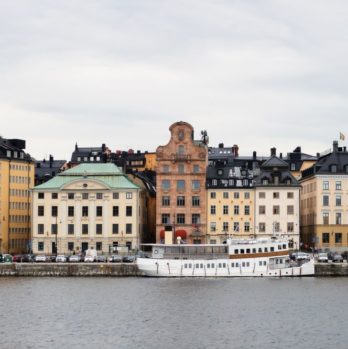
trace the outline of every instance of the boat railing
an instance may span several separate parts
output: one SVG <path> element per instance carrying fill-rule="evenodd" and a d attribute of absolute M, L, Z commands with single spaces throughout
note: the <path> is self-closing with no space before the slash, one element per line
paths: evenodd
<path fill-rule="evenodd" d="M 228 254 L 226 253 L 206 253 L 202 254 L 186 253 L 164 253 L 163 256 L 164 259 L 221 259 L 228 258 Z"/>

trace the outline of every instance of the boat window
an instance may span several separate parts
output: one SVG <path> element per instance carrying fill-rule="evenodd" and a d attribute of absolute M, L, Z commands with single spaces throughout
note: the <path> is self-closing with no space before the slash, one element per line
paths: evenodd
<path fill-rule="evenodd" d="M 226 263 L 223 263 L 223 268 L 226 268 Z"/>
<path fill-rule="evenodd" d="M 199 264 L 198 263 L 194 266 L 197 268 L 199 268 Z"/>
<path fill-rule="evenodd" d="M 245 267 L 245 262 L 242 262 L 242 267 Z"/>
<path fill-rule="evenodd" d="M 279 262 L 279 260 L 278 259 L 275 260 L 276 262 L 277 265 Z"/>
<path fill-rule="evenodd" d="M 282 246 L 280 245 L 278 245 L 278 250 L 281 250 L 282 248 Z"/>
<path fill-rule="evenodd" d="M 283 249 L 286 249 L 287 248 L 285 243 L 284 245 L 283 243 Z"/>
<path fill-rule="evenodd" d="M 283 259 L 280 259 L 279 262 L 281 264 L 283 264 Z"/>
<path fill-rule="evenodd" d="M 258 252 L 261 253 L 262 253 L 262 248 L 258 248 Z"/>
<path fill-rule="evenodd" d="M 241 249 L 240 252 L 242 254 L 244 254 L 244 249 Z"/>
<path fill-rule="evenodd" d="M 236 266 L 237 267 L 239 267 L 239 263 L 237 261 Z"/>
<path fill-rule="evenodd" d="M 203 268 L 203 264 L 200 264 L 200 268 L 204 269 Z"/>
<path fill-rule="evenodd" d="M 249 267 L 250 266 L 250 262 L 246 262 L 246 266 Z"/>
<path fill-rule="evenodd" d="M 259 261 L 259 266 L 262 266 L 262 261 Z"/>
<path fill-rule="evenodd" d="M 263 265 L 266 266 L 267 264 L 266 260 L 265 262 L 264 260 Z"/>
<path fill-rule="evenodd" d="M 253 248 L 252 251 L 252 253 L 256 253 L 256 248 Z"/>
<path fill-rule="evenodd" d="M 231 267 L 234 268 L 234 263 L 231 263 Z"/>
<path fill-rule="evenodd" d="M 207 266 L 207 268 L 210 268 L 210 263 L 208 263 Z"/>
<path fill-rule="evenodd" d="M 250 249 L 246 249 L 246 253 L 248 254 L 249 253 L 250 255 Z"/>
<path fill-rule="evenodd" d="M 222 267 L 221 263 L 219 263 L 218 266 L 220 269 Z"/>
<path fill-rule="evenodd" d="M 234 252 L 234 254 L 239 254 L 239 250 L 237 249 L 235 249 Z"/>
<path fill-rule="evenodd" d="M 264 249 L 264 252 L 268 252 L 268 248 L 266 246 Z"/>
<path fill-rule="evenodd" d="M 190 262 L 189 264 L 189 268 L 192 268 L 192 264 Z"/>
<path fill-rule="evenodd" d="M 212 268 L 215 268 L 215 264 L 213 262 L 212 264 Z"/>
<path fill-rule="evenodd" d="M 188 266 L 186 262 L 184 265 L 184 268 L 187 268 Z"/>
<path fill-rule="evenodd" d="M 273 252 L 274 252 L 274 247 L 270 247 L 270 251 Z"/>

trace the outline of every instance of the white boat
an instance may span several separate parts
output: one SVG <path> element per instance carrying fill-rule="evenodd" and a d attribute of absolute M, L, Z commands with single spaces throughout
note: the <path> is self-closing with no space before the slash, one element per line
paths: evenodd
<path fill-rule="evenodd" d="M 271 239 L 261 239 L 239 240 L 227 239 L 226 244 L 206 244 L 202 245 L 192 244 L 174 244 L 170 245 L 158 244 L 143 244 L 144 255 L 137 259 L 137 264 L 140 271 L 146 276 L 159 277 L 282 277 L 305 276 L 314 275 L 314 260 L 312 257 L 307 260 L 297 262 L 290 260 L 288 244 L 286 240 L 273 238 Z M 146 253 L 146 249 L 151 250 Z"/>

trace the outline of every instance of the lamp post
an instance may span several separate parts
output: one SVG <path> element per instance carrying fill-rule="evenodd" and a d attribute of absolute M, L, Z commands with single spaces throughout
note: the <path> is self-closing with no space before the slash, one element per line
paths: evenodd
<path fill-rule="evenodd" d="M 58 213 L 56 216 L 56 230 L 55 239 L 55 243 L 56 257 L 58 254 Z"/>

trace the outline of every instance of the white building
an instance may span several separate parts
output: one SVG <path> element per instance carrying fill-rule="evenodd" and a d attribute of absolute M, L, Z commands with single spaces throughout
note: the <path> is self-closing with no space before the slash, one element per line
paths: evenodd
<path fill-rule="evenodd" d="M 125 245 L 132 249 L 138 246 L 141 240 L 144 224 L 143 219 L 145 215 L 144 196 L 142 190 L 125 176 L 117 166 L 110 164 L 83 164 L 61 173 L 49 181 L 34 188 L 32 192 L 33 203 L 32 208 L 32 249 L 35 254 L 67 254 L 83 252 L 88 249 L 95 249 L 100 253 L 109 253 L 113 247 Z"/>

